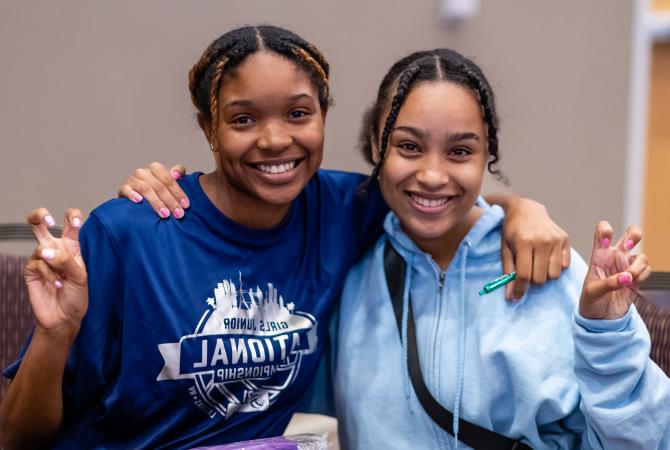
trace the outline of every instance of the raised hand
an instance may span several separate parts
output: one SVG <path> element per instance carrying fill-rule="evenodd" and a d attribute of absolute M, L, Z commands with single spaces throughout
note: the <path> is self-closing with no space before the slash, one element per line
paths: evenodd
<path fill-rule="evenodd" d="M 27 219 L 39 244 L 25 268 L 24 276 L 33 313 L 38 327 L 48 331 L 56 331 L 65 330 L 70 333 L 74 330 L 78 330 L 88 306 L 87 276 L 85 266 L 80 251 L 78 236 L 82 221 L 82 213 L 76 209 L 69 209 L 66 214 L 61 238 L 55 238 L 48 230 L 55 225 L 55 221 L 45 208 L 32 210 Z"/>
<path fill-rule="evenodd" d="M 159 162 L 153 162 L 146 168 L 136 169 L 133 173 L 119 189 L 118 193 L 119 197 L 125 197 L 134 202 L 139 203 L 144 197 L 160 217 L 166 219 L 172 213 L 178 220 L 184 216 L 184 210 L 190 206 L 188 198 L 176 181 L 183 176 L 186 171 L 183 165 L 176 165 L 169 170 Z"/>
<path fill-rule="evenodd" d="M 625 315 L 637 294 L 636 287 L 651 275 L 651 270 L 646 255 L 629 253 L 642 238 L 642 233 L 638 226 L 630 226 L 614 246 L 611 245 L 613 233 L 611 225 L 605 221 L 601 221 L 596 227 L 592 253 L 580 300 L 579 312 L 584 318 L 607 320 L 616 319 Z"/>

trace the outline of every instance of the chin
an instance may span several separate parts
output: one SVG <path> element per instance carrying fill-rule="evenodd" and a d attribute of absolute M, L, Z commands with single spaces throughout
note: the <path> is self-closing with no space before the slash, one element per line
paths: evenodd
<path fill-rule="evenodd" d="M 438 239 L 444 237 L 452 228 L 449 224 L 445 224 L 445 220 L 442 219 L 441 223 L 416 223 L 416 220 L 412 220 L 406 221 L 401 218 L 400 221 L 404 224 L 408 224 L 408 226 L 403 226 L 404 231 L 413 239 L 429 240 Z"/>
<path fill-rule="evenodd" d="M 288 186 L 276 188 L 265 188 L 256 190 L 258 197 L 268 204 L 279 206 L 290 204 L 300 195 L 305 186 L 303 183 L 298 186 Z"/>

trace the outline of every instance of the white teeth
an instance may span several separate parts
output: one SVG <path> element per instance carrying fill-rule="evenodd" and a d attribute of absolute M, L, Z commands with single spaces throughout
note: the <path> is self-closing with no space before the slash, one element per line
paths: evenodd
<path fill-rule="evenodd" d="M 265 173 L 278 174 L 287 172 L 294 169 L 296 165 L 296 160 L 282 164 L 276 165 L 262 164 L 258 164 L 256 167 L 261 171 Z"/>
<path fill-rule="evenodd" d="M 448 197 L 437 199 L 429 199 L 419 196 L 415 194 L 411 194 L 411 197 L 414 202 L 422 206 L 429 207 L 436 207 L 441 206 L 447 203 L 449 199 Z"/>

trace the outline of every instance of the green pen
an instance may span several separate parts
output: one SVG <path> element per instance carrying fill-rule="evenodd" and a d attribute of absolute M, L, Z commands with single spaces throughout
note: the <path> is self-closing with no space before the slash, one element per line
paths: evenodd
<path fill-rule="evenodd" d="M 511 272 L 511 273 L 503 275 L 484 285 L 482 289 L 479 292 L 479 296 L 484 295 L 489 293 L 509 283 L 514 280 L 516 276 L 516 272 Z"/>

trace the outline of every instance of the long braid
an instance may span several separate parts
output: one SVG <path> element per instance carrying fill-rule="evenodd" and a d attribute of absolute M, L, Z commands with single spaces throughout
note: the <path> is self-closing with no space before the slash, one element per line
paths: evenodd
<path fill-rule="evenodd" d="M 313 67 L 314 71 L 318 74 L 321 79 L 322 84 L 323 88 L 321 95 L 328 99 L 329 95 L 329 84 L 328 76 L 324 69 L 318 61 L 306 50 L 297 46 L 293 47 L 293 52 L 298 56 L 304 59 L 307 63 Z"/>
<path fill-rule="evenodd" d="M 210 143 L 213 149 L 218 148 L 217 129 L 218 131 L 218 95 L 220 86 L 224 73 L 225 67 L 228 61 L 228 57 L 222 57 L 216 64 L 213 78 L 210 89 L 210 109 L 211 119 L 210 124 L 211 128 L 210 133 Z"/>
<path fill-rule="evenodd" d="M 481 74 L 461 62 L 450 61 L 455 66 L 464 74 L 472 88 L 477 92 L 484 115 L 484 120 L 487 125 L 487 133 L 488 151 L 490 158 L 487 167 L 490 173 L 494 175 L 497 179 L 505 184 L 508 184 L 508 180 L 496 166 L 500 158 L 498 145 L 498 120 L 495 109 L 494 95 L 486 81 L 482 79 Z"/>
<path fill-rule="evenodd" d="M 408 67 L 399 77 L 396 92 L 391 102 L 391 106 L 381 136 L 379 151 L 379 160 L 374 169 L 371 178 L 374 179 L 378 177 L 384 160 L 390 135 L 398 115 L 400 109 L 410 88 L 412 82 L 421 70 L 421 66 L 417 63 Z"/>

